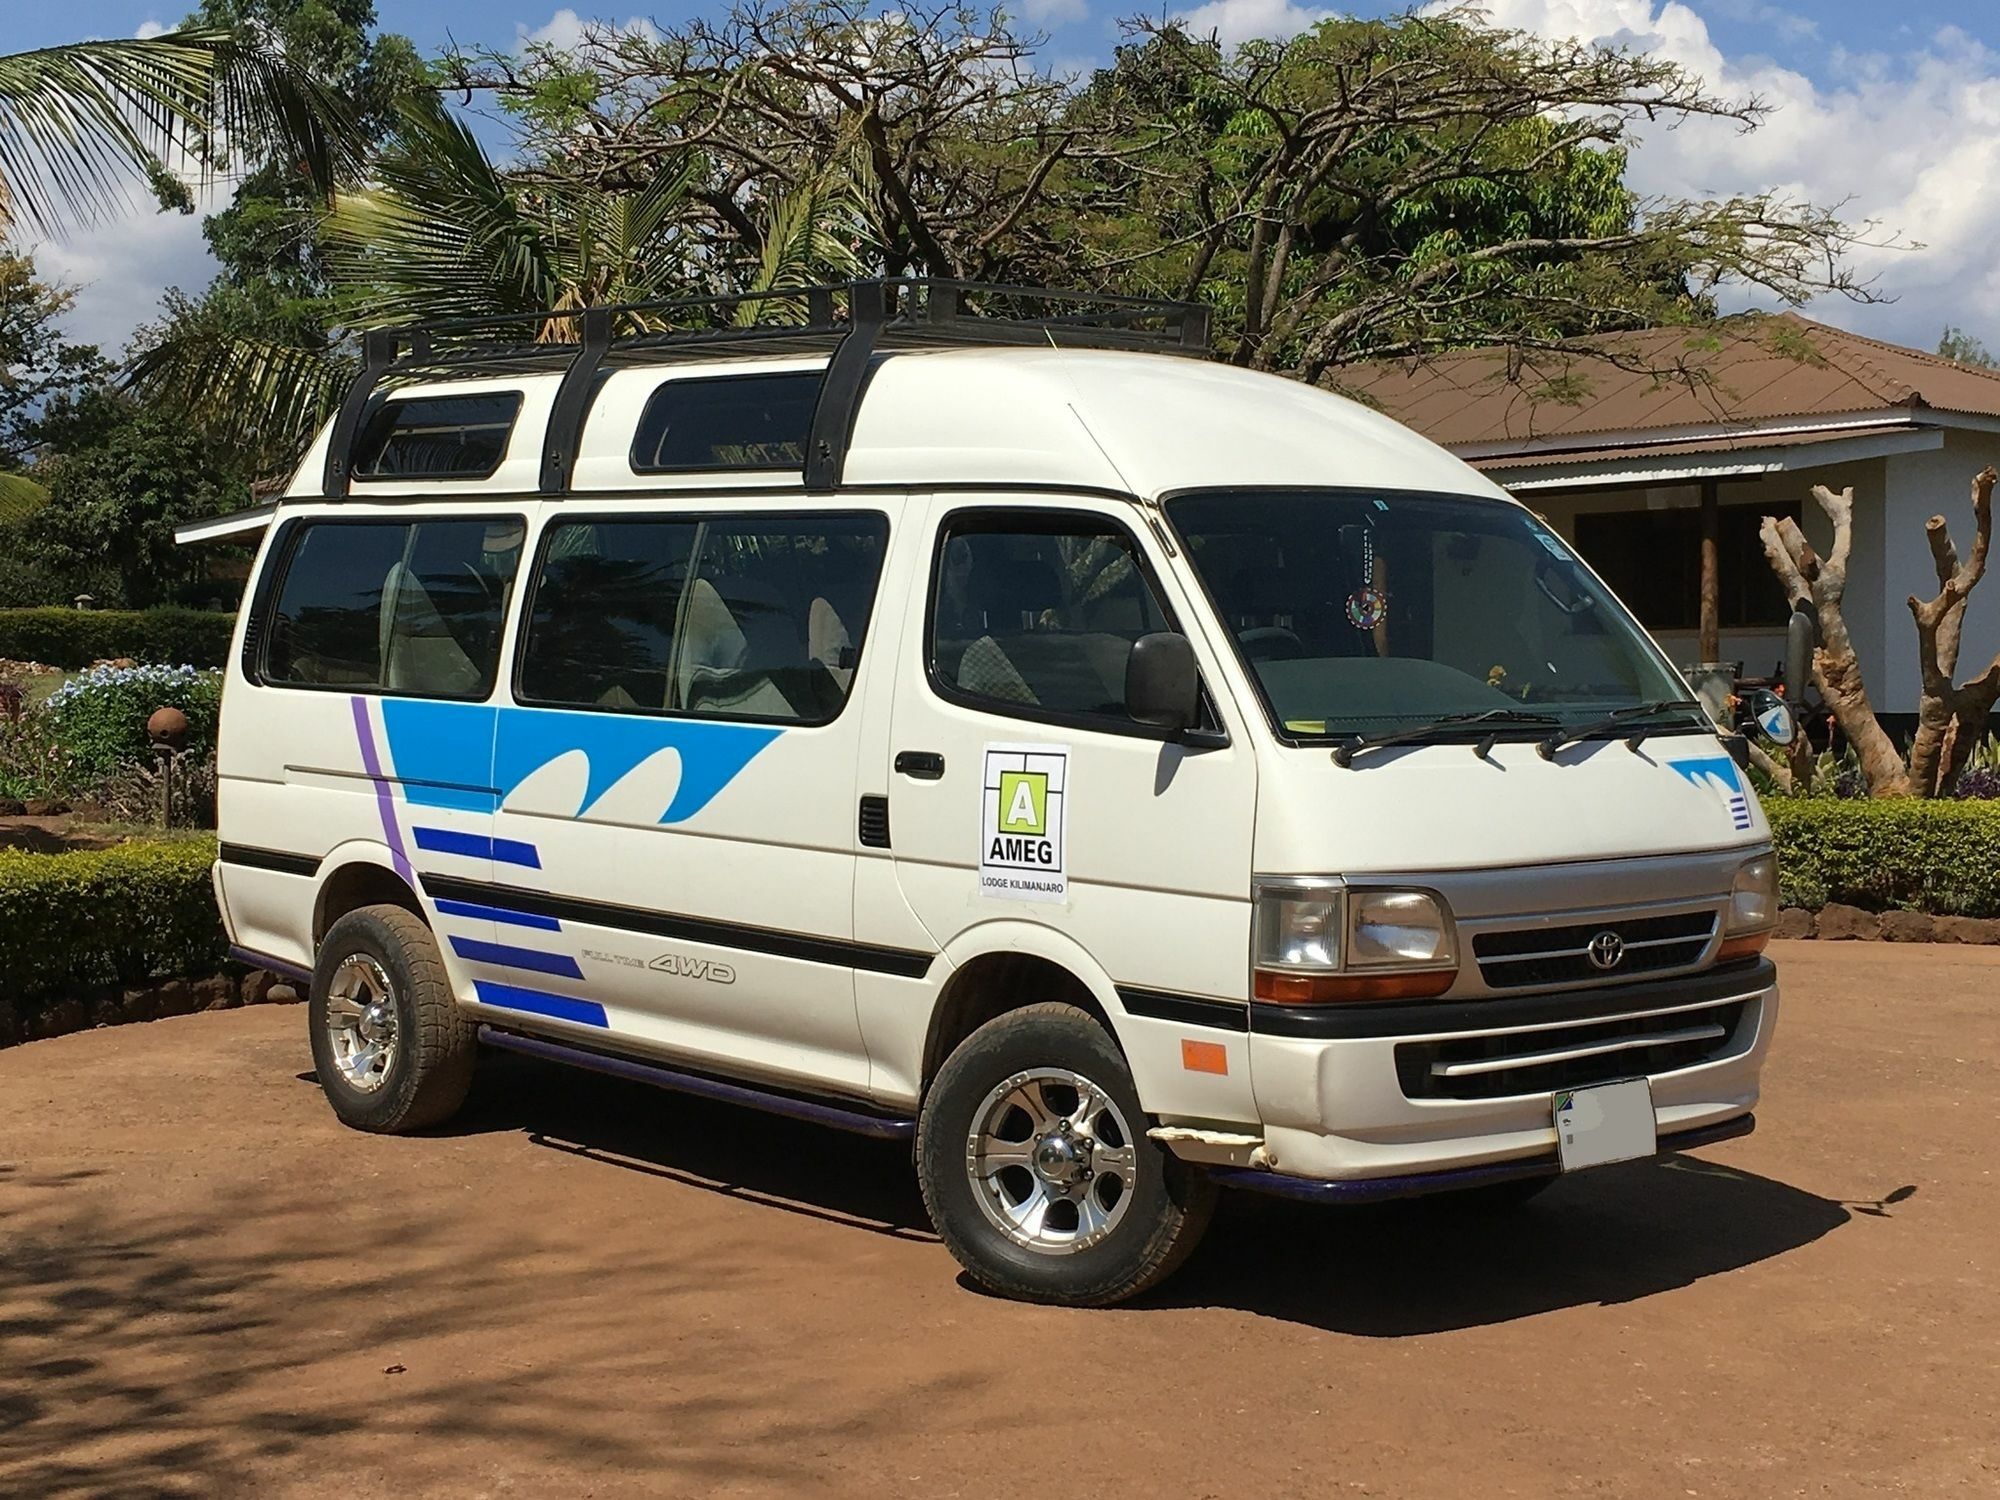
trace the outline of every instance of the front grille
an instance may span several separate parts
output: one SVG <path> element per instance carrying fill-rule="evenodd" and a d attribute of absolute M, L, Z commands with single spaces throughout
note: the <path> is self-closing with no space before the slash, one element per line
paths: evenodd
<path fill-rule="evenodd" d="M 1541 1093 L 1690 1068 L 1729 1054 L 1752 1000 L 1735 1000 L 1721 1004 L 1647 1016 L 1504 1034 L 1404 1043 L 1396 1046 L 1396 1064 L 1402 1091 L 1410 1099 L 1479 1100 Z"/>
<path fill-rule="evenodd" d="M 1717 916 L 1709 910 L 1668 915 L 1620 919 L 1612 918 L 1569 925 L 1482 932 L 1474 937 L 1473 948 L 1483 981 L 1492 990 L 1609 981 L 1689 966 L 1699 962 L 1713 934 Z M 1615 933 L 1622 944 L 1622 956 L 1611 968 L 1599 968 L 1589 956 L 1592 941 L 1605 932 Z"/>

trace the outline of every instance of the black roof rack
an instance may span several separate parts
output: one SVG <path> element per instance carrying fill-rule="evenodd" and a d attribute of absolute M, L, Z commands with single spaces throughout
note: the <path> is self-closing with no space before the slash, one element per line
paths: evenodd
<path fill-rule="evenodd" d="M 1118 348 L 1206 355 L 1209 347 L 1209 311 L 1204 305 L 1105 294 L 924 278 L 899 278 L 434 322 L 365 333 L 363 366 L 343 398 L 329 436 L 321 489 L 328 499 L 347 495 L 362 418 L 386 387 L 426 379 L 465 379 L 530 371 L 562 374 L 544 442 L 539 488 L 542 494 L 562 495 L 571 481 L 581 431 L 604 368 L 669 363 L 735 351 L 775 354 L 832 352 L 813 421 L 805 467 L 805 487 L 816 492 L 837 487 L 867 371 L 876 351 L 976 345 Z"/>

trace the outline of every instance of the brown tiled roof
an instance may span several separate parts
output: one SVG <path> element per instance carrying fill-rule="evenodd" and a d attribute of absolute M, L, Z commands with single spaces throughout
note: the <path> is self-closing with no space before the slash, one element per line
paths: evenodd
<path fill-rule="evenodd" d="M 1675 438 L 1693 440 L 1735 427 L 1906 409 L 1914 420 L 1925 410 L 2000 417 L 2000 374 L 1842 331 L 1791 313 L 1734 318 L 1710 329 L 1660 328 L 1604 340 L 1605 358 L 1584 353 L 1514 356 L 1496 350 L 1449 354 L 1419 365 L 1398 361 L 1344 367 L 1328 383 L 1379 408 L 1447 447 L 1483 454 L 1535 451 L 1558 453 L 1663 441 L 1634 436 L 1655 429 L 1676 429 Z"/>

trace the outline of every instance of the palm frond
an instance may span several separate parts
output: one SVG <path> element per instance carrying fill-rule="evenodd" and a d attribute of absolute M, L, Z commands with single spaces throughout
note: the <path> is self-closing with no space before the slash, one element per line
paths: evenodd
<path fill-rule="evenodd" d="M 265 457 L 273 467 L 284 467 L 307 446 L 316 430 L 333 412 L 355 369 L 354 360 L 325 349 L 311 349 L 240 336 L 219 322 L 194 314 L 176 320 L 125 368 L 124 384 L 150 403 L 177 414 L 215 440 Z"/>
<path fill-rule="evenodd" d="M 445 317 L 469 317 L 529 311 L 554 306 L 564 289 L 543 230 L 464 125 L 431 99 L 405 105 L 396 133 L 375 167 L 376 184 L 367 190 L 338 196 L 322 224 L 330 272 L 346 291 L 346 313 L 359 326 L 382 326 Z"/>
<path fill-rule="evenodd" d="M 800 187 L 779 194 L 768 202 L 760 224 L 762 242 L 758 265 L 745 291 L 781 291 L 831 279 L 855 279 L 865 274 L 865 258 L 859 248 L 859 208 L 852 179 L 837 163 Z M 740 305 L 735 319 L 739 325 L 796 320 L 802 316 L 802 304 L 774 297 Z"/>
<path fill-rule="evenodd" d="M 345 103 L 258 39 L 218 28 L 195 28 L 144 39 L 93 41 L 0 56 L 0 234 L 17 219 L 37 232 L 56 234 L 73 225 L 93 223 L 125 203 L 128 190 L 157 169 L 191 168 L 205 176 L 214 172 L 232 151 L 260 151 L 291 160 L 327 193 L 355 161 L 358 137 Z"/>

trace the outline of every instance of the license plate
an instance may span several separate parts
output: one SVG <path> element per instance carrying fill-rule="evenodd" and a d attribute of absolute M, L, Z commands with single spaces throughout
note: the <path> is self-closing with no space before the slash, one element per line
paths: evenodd
<path fill-rule="evenodd" d="M 1657 1154 L 1656 1125 L 1648 1080 L 1643 1078 L 1555 1093 L 1553 1109 L 1561 1169 L 1566 1172 Z"/>

